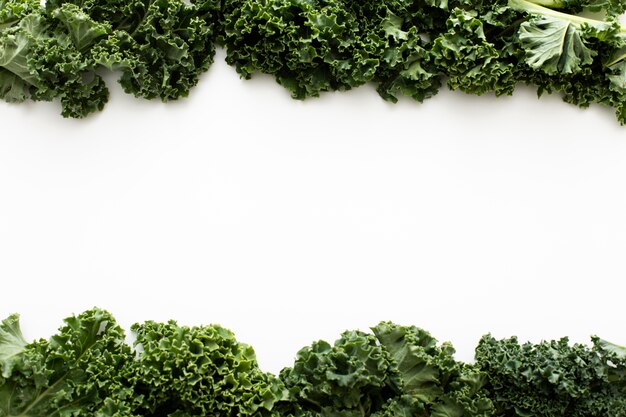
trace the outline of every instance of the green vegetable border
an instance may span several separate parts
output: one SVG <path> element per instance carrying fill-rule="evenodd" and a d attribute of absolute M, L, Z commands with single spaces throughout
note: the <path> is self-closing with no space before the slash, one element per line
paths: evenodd
<path fill-rule="evenodd" d="M 144 99 L 174 100 L 187 96 L 214 59 L 216 45 L 226 49 L 226 60 L 245 79 L 259 72 L 270 74 L 297 99 L 302 99 L 329 91 L 351 89 L 367 83 L 374 84 L 383 99 L 394 102 L 404 95 L 421 102 L 437 93 L 443 85 L 470 94 L 511 95 L 519 84 L 535 85 L 538 94 L 559 93 L 565 101 L 585 108 L 595 102 L 614 108 L 619 122 L 626 125 L 626 30 L 617 19 L 626 9 L 626 0 L 207 0 L 47 0 L 43 6 L 36 0 L 0 0 L 0 98 L 11 103 L 31 100 L 60 101 L 63 116 L 79 118 L 102 109 L 110 96 L 101 74 L 115 70 L 125 92 Z M 597 18 L 581 17 L 580 12 L 596 13 Z"/>
<path fill-rule="evenodd" d="M 451 343 L 440 344 L 427 332 L 416 327 L 383 322 L 372 328 L 372 332 L 346 331 L 333 343 L 317 341 L 299 351 L 293 365 L 274 375 L 260 370 L 252 348 L 236 340 L 232 332 L 216 325 L 192 327 L 150 321 L 132 326 L 135 343 L 131 346 L 126 341 L 126 335 L 107 311 L 93 309 L 69 318 L 53 337 L 28 343 L 22 335 L 17 315 L 10 316 L 0 324 L 0 417 L 198 417 L 213 416 L 428 417 L 500 416 L 575 417 L 622 417 L 626 415 L 626 349 L 595 337 L 591 345 L 571 344 L 565 339 L 535 344 L 521 344 L 514 338 L 498 340 L 486 334 L 477 345 L 474 364 L 456 361 Z"/>

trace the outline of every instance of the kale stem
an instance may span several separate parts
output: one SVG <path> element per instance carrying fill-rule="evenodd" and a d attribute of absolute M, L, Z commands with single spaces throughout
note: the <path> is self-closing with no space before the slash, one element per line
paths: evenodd
<path fill-rule="evenodd" d="M 543 0 L 509 0 L 508 4 L 512 9 L 533 14 L 552 17 L 570 22 L 578 25 L 582 25 L 586 24 L 593 27 L 606 27 L 611 24 L 605 21 L 587 18 L 582 17 L 553 10 L 544 5 L 559 3 L 559 1 Z M 620 25 L 620 32 L 626 33 L 626 27 Z"/>
<path fill-rule="evenodd" d="M 565 7 L 565 5 L 563 1 L 559 0 L 529 0 L 529 2 L 542 6 L 550 8 L 561 8 Z"/>

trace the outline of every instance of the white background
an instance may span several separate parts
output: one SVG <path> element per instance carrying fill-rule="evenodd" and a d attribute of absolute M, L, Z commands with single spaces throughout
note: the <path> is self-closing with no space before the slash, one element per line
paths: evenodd
<path fill-rule="evenodd" d="M 239 339 L 255 346 L 262 368 L 275 372 L 291 363 L 297 350 L 318 338 L 335 339 L 344 329 L 366 329 L 384 319 L 425 327 L 439 339 L 454 342 L 460 359 L 471 360 L 474 346 L 484 332 L 536 341 L 568 335 L 584 343 L 592 333 L 625 345 L 624 283 L 626 269 L 626 129 L 616 122 L 612 109 L 597 106 L 585 111 L 564 103 L 556 96 L 537 99 L 533 90 L 521 87 L 514 97 L 495 99 L 445 91 L 421 105 L 405 99 L 395 106 L 380 99 L 371 85 L 298 103 L 266 76 L 243 82 L 224 61 L 220 50 L 216 62 L 188 99 L 175 103 L 145 102 L 124 94 L 110 77 L 111 100 L 104 112 L 80 121 L 60 118 L 58 103 L 0 104 L 0 316 L 20 312 L 26 337 L 49 337 L 65 317 L 96 305 L 111 311 L 125 328 L 136 321 L 177 319 L 183 325 L 219 323 L 234 330 Z"/>

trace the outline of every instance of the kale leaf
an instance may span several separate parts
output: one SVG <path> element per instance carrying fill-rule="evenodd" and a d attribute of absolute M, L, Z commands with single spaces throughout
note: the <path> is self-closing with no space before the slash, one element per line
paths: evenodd
<path fill-rule="evenodd" d="M 106 402 L 114 402 L 125 390 L 117 383 L 118 371 L 125 362 L 132 359 L 130 348 L 125 344 L 124 333 L 116 324 L 112 316 L 106 312 L 99 310 L 90 310 L 78 316 L 67 318 L 59 333 L 48 340 L 39 340 L 25 345 L 19 329 L 17 318 L 13 316 L 3 322 L 0 341 L 0 352 L 10 352 L 10 361 L 8 368 L 5 354 L 0 387 L 0 416 L 60 417 L 105 415 L 103 409 Z"/>
<path fill-rule="evenodd" d="M 521 344 L 514 338 L 497 340 L 488 335 L 482 338 L 476 350 L 476 359 L 478 366 L 484 370 L 488 376 L 487 389 L 496 406 L 496 416 L 519 417 L 531 416 L 616 417 L 626 415 L 626 377 L 626 350 L 596 338 L 593 339 L 593 348 L 578 344 L 570 345 L 567 338 L 536 344 L 527 343 Z"/>

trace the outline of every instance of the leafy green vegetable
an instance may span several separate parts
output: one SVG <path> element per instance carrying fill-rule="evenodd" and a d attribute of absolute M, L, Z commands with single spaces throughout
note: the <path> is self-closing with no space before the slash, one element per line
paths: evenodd
<path fill-rule="evenodd" d="M 4 378 L 9 378 L 11 374 L 12 369 L 15 365 L 15 360 L 22 351 L 27 343 L 22 334 L 19 325 L 19 315 L 10 315 L 7 319 L 3 320 L 0 326 L 0 375 Z"/>
<path fill-rule="evenodd" d="M 453 356 L 455 351 L 451 344 L 445 343 L 438 347 L 437 342 L 429 333 L 416 327 L 404 327 L 388 323 L 381 323 L 372 329 L 383 347 L 393 358 L 401 381 L 397 390 L 405 398 L 410 398 L 414 405 L 406 409 L 406 413 L 419 414 L 425 413 L 437 417 L 491 416 L 492 408 L 491 400 L 487 398 L 483 389 L 485 375 L 476 367 L 456 361 Z"/>
<path fill-rule="evenodd" d="M 125 372 L 129 377 L 128 381 L 135 393 L 131 406 L 134 415 L 192 415 L 261 416 L 270 415 L 275 403 L 284 398 L 284 388 L 276 377 L 260 371 L 252 348 L 237 342 L 231 332 L 219 326 L 197 327 L 191 328 L 179 325 L 172 321 L 166 324 L 147 322 L 141 325 L 134 325 L 132 330 L 137 335 L 138 357 Z"/>
<path fill-rule="evenodd" d="M 47 0 L 43 7 L 35 0 L 0 0 L 0 99 L 10 102 L 32 100 L 59 100 L 65 117 L 83 117 L 104 107 L 109 93 L 101 77 L 103 71 L 117 71 L 123 90 L 140 98 L 168 101 L 186 97 L 212 63 L 217 44 L 226 49 L 226 60 L 246 79 L 259 72 L 270 74 L 297 99 L 304 99 L 328 91 L 347 90 L 372 82 L 383 99 L 395 102 L 404 94 L 420 102 L 437 94 L 443 83 L 469 94 L 511 95 L 519 83 L 535 85 L 539 94 L 560 92 L 564 100 L 584 108 L 596 102 L 614 108 L 619 122 L 626 125 L 624 76 L 626 56 L 626 30 L 617 19 L 626 9 L 625 0 L 361 0 L 105 0 Z M 606 15 L 603 21 L 580 16 L 584 10 Z"/>
<path fill-rule="evenodd" d="M 541 69 L 548 74 L 563 73 L 571 73 L 580 71 L 581 65 L 588 65 L 592 63 L 595 52 L 588 48 L 583 40 L 581 31 L 570 22 L 549 17 L 542 17 L 522 23 L 519 36 L 521 44 L 527 55 L 526 60 L 529 66 L 535 69 Z"/>
<path fill-rule="evenodd" d="M 593 339 L 594 345 L 591 349 L 581 344 L 570 345 L 566 337 L 558 341 L 546 342 L 535 345 L 528 343 L 520 345 L 515 338 L 498 341 L 490 336 L 486 336 L 481 339 L 476 352 L 477 363 L 488 375 L 488 389 L 497 409 L 496 416 L 557 416 L 564 415 L 580 417 L 623 416 L 626 412 L 626 350 L 596 338 Z"/>
<path fill-rule="evenodd" d="M 22 346 L 21 350 L 13 350 L 13 369 L 3 367 L 4 380 L 0 387 L 0 417 L 20 416 L 45 417 L 86 416 L 102 415 L 104 404 L 119 396 L 120 390 L 116 381 L 118 371 L 131 356 L 130 350 L 124 343 L 124 334 L 109 314 L 99 310 L 92 310 L 75 317 L 68 318 L 58 334 L 47 340 L 39 340 Z M 3 332 L 7 326 L 15 338 L 0 338 L 0 347 L 3 352 L 21 336 L 16 317 L 3 321 Z"/>
<path fill-rule="evenodd" d="M 30 13 L 10 27 L 0 32 L 0 66 L 2 70 L 0 77 L 0 93 L 6 101 L 22 101 L 29 97 L 36 100 L 50 100 L 59 98 L 63 106 L 62 115 L 69 117 L 80 117 L 97 110 L 101 110 L 108 98 L 108 92 L 100 76 L 96 74 L 94 62 L 88 55 L 82 54 L 79 48 L 86 48 L 106 32 L 106 26 L 99 25 L 88 19 L 77 7 L 63 7 L 55 10 L 55 17 L 46 16 L 41 10 Z"/>
<path fill-rule="evenodd" d="M 592 338 L 593 346 L 571 345 L 566 340 L 520 345 L 515 338 L 498 340 L 488 335 L 482 338 L 477 348 L 475 365 L 456 361 L 451 343 L 438 343 L 428 332 L 416 327 L 383 322 L 372 328 L 372 333 L 346 330 L 334 344 L 318 341 L 298 352 L 293 366 L 282 370 L 278 376 L 263 372 L 259 367 L 252 347 L 237 341 L 232 332 L 217 325 L 189 327 L 174 322 L 156 323 L 151 321 L 131 326 L 135 341 L 132 347 L 125 342 L 126 336 L 110 314 L 100 309 L 93 309 L 66 319 L 56 336 L 28 343 L 22 336 L 17 315 L 10 316 L 0 324 L 0 417 L 190 417 L 194 416 L 327 417 L 563 417 L 623 417 L 626 409 L 626 349 L 596 337 Z"/>
<path fill-rule="evenodd" d="M 497 95 L 512 94 L 516 83 L 512 77 L 512 64 L 502 57 L 495 45 L 487 41 L 482 21 L 476 18 L 473 13 L 467 12 L 460 9 L 453 9 L 447 22 L 447 31 L 434 40 L 433 49 L 436 56 L 435 60 L 448 75 L 448 86 L 452 89 L 459 89 L 464 92 L 479 95 L 494 91 Z"/>
<path fill-rule="evenodd" d="M 138 1 L 124 7 L 136 9 L 128 12 L 140 16 L 134 23 L 118 16 L 114 25 L 116 29 L 107 39 L 95 46 L 91 52 L 96 63 L 111 70 L 120 70 L 122 74 L 120 83 L 126 92 L 148 99 L 159 98 L 164 101 L 173 100 L 187 96 L 191 88 L 196 85 L 202 72 L 206 71 L 212 62 L 215 50 L 214 45 L 215 29 L 213 23 L 217 10 L 212 1 L 186 3 L 182 0 L 156 0 L 149 2 Z M 86 9 L 95 17 L 105 13 L 94 5 L 93 9 Z M 111 9 L 108 14 L 113 15 L 118 11 Z M 126 30 L 118 29 L 125 26 Z"/>

